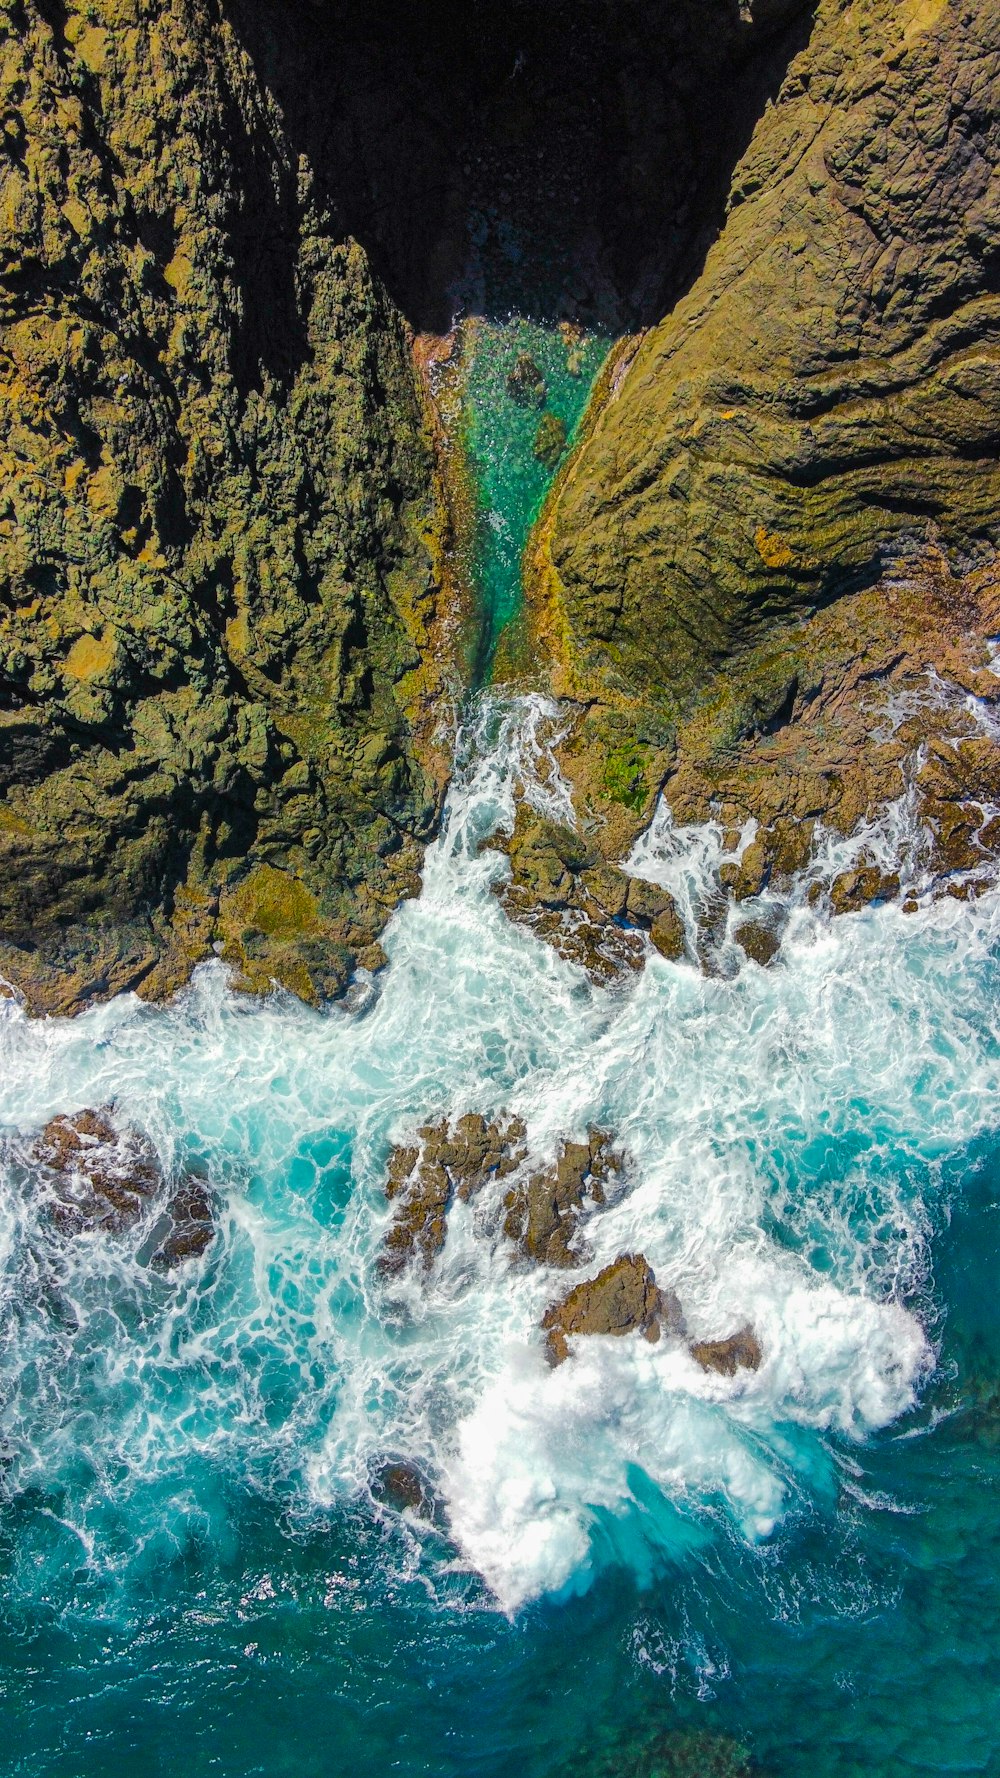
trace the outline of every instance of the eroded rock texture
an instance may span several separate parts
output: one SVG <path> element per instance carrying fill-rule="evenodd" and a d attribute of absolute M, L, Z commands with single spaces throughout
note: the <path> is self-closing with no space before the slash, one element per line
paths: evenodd
<path fill-rule="evenodd" d="M 514 1173 L 526 1157 L 524 1124 L 518 1118 L 502 1115 L 491 1121 L 477 1113 L 466 1113 L 450 1124 L 448 1118 L 418 1129 L 418 1144 L 395 1147 L 390 1158 L 385 1187 L 386 1197 L 397 1206 L 379 1258 L 379 1269 L 383 1276 L 396 1276 L 418 1259 L 426 1271 L 443 1248 L 447 1233 L 447 1212 L 453 1201 L 468 1202 L 492 1179 L 502 1179 Z"/>
<path fill-rule="evenodd" d="M 550 1364 L 559 1365 L 569 1356 L 569 1338 L 584 1335 L 610 1335 L 620 1337 L 638 1330 L 651 1344 L 659 1340 L 662 1329 L 679 1330 L 684 1322 L 675 1295 L 658 1287 L 651 1267 L 641 1254 L 622 1255 L 591 1279 L 582 1281 L 546 1311 L 541 1325 L 546 1335 L 546 1351 Z"/>
<path fill-rule="evenodd" d="M 951 0 L 820 0 L 809 37 L 735 171 L 724 228 L 687 293 L 661 324 L 623 344 L 609 365 L 583 441 L 562 473 L 533 541 L 529 588 L 535 659 L 555 662 L 550 681 L 579 706 L 560 755 L 590 847 L 619 860 L 648 821 L 661 787 L 679 823 L 721 819 L 726 832 L 715 927 L 729 898 L 785 886 L 814 859 L 820 827 L 849 836 L 907 792 L 924 833 L 923 860 L 935 891 L 969 894 L 996 847 L 997 682 L 988 647 L 1000 610 L 996 549 L 1000 514 L 1000 177 L 1000 10 Z M 815 884 L 835 913 L 898 891 L 892 868 L 870 852 L 846 881 Z"/>
<path fill-rule="evenodd" d="M 1000 371 L 998 361 L 1000 218 L 996 171 L 1000 157 L 1000 11 L 956 0 L 822 0 L 808 47 L 792 64 L 777 102 L 764 113 L 733 179 L 725 228 L 685 300 L 640 342 L 630 368 L 611 394 L 554 508 L 548 548 L 571 638 L 571 664 L 582 677 L 681 706 L 717 665 L 786 615 L 807 613 L 861 581 L 873 581 L 906 540 L 932 535 L 958 553 L 997 541 L 1000 486 Z"/>
<path fill-rule="evenodd" d="M 152 1221 L 150 1265 L 165 1272 L 205 1253 L 215 1235 L 212 1199 L 205 1179 L 191 1172 L 169 1185 L 152 1144 L 138 1129 L 117 1119 L 108 1107 L 52 1118 L 33 1143 L 28 1157 L 34 1177 L 46 1194 L 51 1221 L 66 1235 L 100 1232 L 119 1237 Z"/>
<path fill-rule="evenodd" d="M 0 217 L 0 966 L 37 1009 L 65 1009 L 129 986 L 163 992 L 217 941 L 254 987 L 277 977 L 309 998 L 337 990 L 357 961 L 378 961 L 377 934 L 399 896 L 411 892 L 440 798 L 440 768 L 425 745 L 428 680 L 418 669 L 435 621 L 433 476 L 406 328 L 332 204 L 324 179 L 227 11 L 192 0 L 110 0 L 107 5 L 10 0 L 0 9 L 3 181 Z"/>

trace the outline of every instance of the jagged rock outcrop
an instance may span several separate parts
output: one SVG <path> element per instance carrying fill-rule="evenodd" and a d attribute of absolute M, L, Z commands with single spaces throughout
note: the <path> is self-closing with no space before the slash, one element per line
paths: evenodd
<path fill-rule="evenodd" d="M 480 1114 L 469 1112 L 451 1124 L 448 1119 L 418 1129 L 418 1145 L 395 1147 L 390 1158 L 385 1187 L 386 1198 L 397 1206 L 379 1257 L 379 1269 L 384 1278 L 399 1274 L 418 1258 L 426 1270 L 443 1248 L 447 1232 L 446 1214 L 453 1200 L 467 1202 L 492 1179 L 502 1179 L 512 1174 L 526 1157 L 524 1124 L 514 1116 L 488 1120 Z"/>
<path fill-rule="evenodd" d="M 211 1197 L 205 1180 L 196 1174 L 184 1174 L 171 1190 L 152 1144 L 134 1126 L 117 1122 L 109 1108 L 89 1109 L 51 1119 L 32 1144 L 28 1160 L 45 1193 L 52 1222 L 66 1235 L 98 1230 L 118 1237 L 136 1228 L 158 1208 L 160 1214 L 153 1227 L 154 1247 L 148 1262 L 157 1270 L 166 1271 L 204 1253 L 214 1238 L 215 1229 Z"/>
<path fill-rule="evenodd" d="M 534 1263 L 568 1267 L 579 1264 L 586 1256 L 580 1246 L 581 1225 L 590 1211 L 605 1204 L 623 1176 L 624 1158 L 607 1133 L 591 1127 L 585 1143 L 566 1141 L 552 1166 L 517 1182 L 505 1195 L 503 1228 L 519 1256 Z"/>
<path fill-rule="evenodd" d="M 728 1377 L 735 1376 L 737 1369 L 758 1370 L 763 1360 L 763 1353 L 758 1339 L 752 1327 L 747 1324 L 734 1334 L 722 1339 L 693 1342 L 689 1348 L 692 1356 L 704 1371 L 711 1370 Z"/>
<path fill-rule="evenodd" d="M 393 1149 L 385 1182 L 386 1198 L 396 1207 L 377 1262 L 382 1277 L 394 1277 L 418 1261 L 426 1271 L 445 1245 L 448 1211 L 454 1202 L 469 1203 L 491 1183 L 511 1182 L 493 1205 L 494 1219 L 519 1261 L 563 1267 L 579 1265 L 587 1258 L 581 1235 L 587 1218 L 616 1195 L 623 1182 L 626 1160 L 607 1132 L 591 1127 L 584 1142 L 563 1141 L 552 1165 L 531 1171 L 526 1168 L 528 1156 L 523 1121 L 506 1114 L 492 1120 L 471 1112 L 451 1122 L 447 1118 L 417 1130 L 418 1143 Z"/>
<path fill-rule="evenodd" d="M 437 597 L 434 484 L 428 433 L 405 326 L 330 202 L 322 171 L 311 161 L 231 15 L 187 0 L 121 0 L 102 8 L 10 0 L 0 24 L 2 197 L 0 201 L 0 967 L 36 1009 L 62 1010 L 127 987 L 162 993 L 215 944 L 253 987 L 277 978 L 311 999 L 338 990 L 356 962 L 378 962 L 377 935 L 398 898 L 416 889 L 423 842 L 434 829 L 443 769 L 429 742 Z"/>
<path fill-rule="evenodd" d="M 653 1271 L 641 1254 L 622 1255 L 595 1276 L 573 1287 L 564 1298 L 548 1307 L 542 1321 L 548 1360 L 555 1367 L 569 1358 L 569 1338 L 584 1335 L 623 1335 L 639 1331 L 652 1343 L 658 1342 L 663 1328 L 677 1332 L 684 1326 L 679 1304 L 672 1293 L 663 1291 L 656 1285 Z"/>
<path fill-rule="evenodd" d="M 488 846 L 505 853 L 510 862 L 510 875 L 496 884 L 495 891 L 510 916 L 552 944 L 566 959 L 581 964 L 596 982 L 608 982 L 642 967 L 648 952 L 647 938 L 662 955 L 675 961 L 686 953 L 684 926 L 670 892 L 627 874 L 603 854 L 600 844 L 575 829 L 540 815 L 525 802 L 519 803 L 512 833 L 493 837 Z"/>

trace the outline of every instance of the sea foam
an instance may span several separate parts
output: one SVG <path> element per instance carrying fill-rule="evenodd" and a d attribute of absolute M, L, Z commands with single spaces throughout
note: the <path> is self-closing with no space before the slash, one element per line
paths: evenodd
<path fill-rule="evenodd" d="M 995 1018 L 998 896 L 925 905 L 909 916 L 890 905 L 832 921 L 793 890 L 780 962 L 767 972 L 748 961 L 715 979 L 654 956 L 632 984 L 603 990 L 506 917 L 490 888 L 508 866 L 481 841 L 512 822 L 517 792 L 563 820 L 573 813 L 552 752 L 558 713 L 538 698 L 483 702 L 466 732 L 442 836 L 428 854 L 422 895 L 396 912 L 385 937 L 389 968 L 353 1006 L 313 1011 L 280 992 L 260 1003 L 233 995 L 223 964 L 208 964 L 170 1007 L 150 1007 L 129 996 L 72 1020 L 29 1021 L 12 1001 L 0 1006 L 0 1121 L 4 1125 L 0 1411 L 7 1493 L 43 1489 L 86 1560 L 124 1574 L 167 1518 L 178 1538 L 198 1517 L 190 1476 L 196 1462 L 307 1520 L 368 1502 L 372 1467 L 388 1455 L 417 1463 L 442 1502 L 426 1560 L 481 1576 L 503 1608 L 585 1585 L 603 1563 L 626 1563 L 641 1581 L 723 1536 L 767 1540 L 796 1512 L 836 1511 L 840 1456 L 910 1410 L 934 1357 L 929 1237 L 946 1208 L 948 1161 L 995 1122 L 1000 1066 Z M 538 1323 L 568 1274 L 514 1266 L 490 1202 L 453 1208 L 445 1250 L 431 1271 L 390 1290 L 375 1265 L 390 1213 L 381 1187 L 389 1148 L 432 1117 L 506 1109 L 524 1118 L 533 1162 L 595 1124 L 612 1131 L 629 1157 L 626 1190 L 588 1225 L 593 1269 L 624 1251 L 641 1251 L 682 1302 L 690 1338 L 719 1338 L 750 1321 L 764 1350 L 761 1369 L 729 1378 L 701 1370 L 680 1338 L 583 1341 L 555 1372 L 544 1361 Z M 166 1165 L 201 1164 L 217 1193 L 219 1235 L 203 1261 L 165 1280 L 141 1265 L 129 1245 L 94 1234 L 65 1239 L 48 1224 L 27 1155 L 31 1136 L 52 1114 L 112 1102 L 150 1134 Z M 674 888 L 690 919 L 720 857 L 721 833 L 675 830 L 664 810 L 627 865 Z"/>

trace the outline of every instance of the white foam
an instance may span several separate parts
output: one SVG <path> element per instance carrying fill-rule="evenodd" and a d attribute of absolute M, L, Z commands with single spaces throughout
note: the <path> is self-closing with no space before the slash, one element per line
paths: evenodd
<path fill-rule="evenodd" d="M 55 1112 L 112 1101 L 150 1133 L 168 1166 L 189 1155 L 206 1161 L 220 1201 L 220 1236 L 203 1263 L 168 1281 L 138 1267 L 127 1243 L 55 1238 L 34 1200 L 13 1138 L 3 1176 L 3 1424 L 10 1488 L 64 1478 L 75 1532 L 97 1542 L 106 1491 L 170 1480 L 196 1452 L 305 1515 L 358 1495 L 374 1462 L 389 1453 L 420 1462 L 441 1491 L 461 1557 L 511 1610 L 538 1593 L 583 1585 L 602 1561 L 628 1562 L 640 1579 L 728 1527 L 749 1542 L 769 1537 L 812 1489 L 829 1487 L 829 1443 L 861 1442 L 912 1404 L 929 1356 L 920 1321 L 940 1166 L 996 1122 L 1000 1067 L 995 1000 L 998 897 L 942 902 L 907 917 L 890 905 L 831 923 L 801 897 L 790 904 L 781 965 L 716 981 L 654 957 L 633 987 L 604 992 L 505 917 L 490 888 L 506 861 L 480 844 L 497 826 L 510 828 L 519 783 L 542 809 L 568 819 L 567 792 L 552 754 L 559 713 L 537 699 L 483 704 L 468 731 L 442 837 L 429 852 L 423 894 L 396 914 L 384 939 L 391 964 L 366 1011 L 311 1011 L 284 995 L 253 1004 L 232 997 L 222 965 L 207 965 L 172 1008 L 147 1008 L 130 996 L 71 1021 L 28 1021 L 13 1003 L 0 1004 L 0 1121 L 27 1137 Z M 595 1123 L 613 1130 L 632 1156 L 627 1192 L 592 1223 L 593 1266 L 640 1249 L 682 1301 L 692 1336 L 721 1337 L 751 1321 L 765 1353 L 759 1372 L 703 1373 L 679 1340 L 585 1340 L 555 1372 L 543 1360 L 538 1322 L 567 1274 L 513 1268 L 490 1202 L 453 1211 L 441 1262 L 392 1296 L 374 1266 L 389 1214 L 381 1187 L 388 1146 L 434 1115 L 503 1108 L 520 1113 L 536 1160 Z M 630 868 L 659 869 L 694 903 L 722 848 L 718 830 L 673 831 L 663 818 Z"/>

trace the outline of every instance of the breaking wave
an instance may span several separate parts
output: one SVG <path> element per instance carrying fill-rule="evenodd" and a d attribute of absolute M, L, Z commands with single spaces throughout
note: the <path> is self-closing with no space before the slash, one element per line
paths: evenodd
<path fill-rule="evenodd" d="M 428 854 L 422 895 L 398 910 L 384 939 L 390 965 L 346 1005 L 311 1011 L 281 992 L 260 1003 L 234 996 L 221 963 L 207 964 L 172 1006 L 150 1007 L 129 996 L 72 1020 L 29 1021 L 12 1000 L 0 1005 L 2 1478 L 8 1499 L 39 1491 L 48 1501 L 52 1560 L 83 1560 L 111 1590 L 204 1525 L 206 1474 L 264 1496 L 292 1523 L 320 1523 L 345 1508 L 380 1521 L 370 1479 L 386 1456 L 414 1462 L 440 1502 L 434 1526 L 405 1525 L 404 1554 L 441 1598 L 517 1609 L 536 1596 L 580 1589 L 609 1562 L 648 1575 L 694 1561 L 720 1537 L 758 1546 L 800 1514 L 833 1512 L 845 1483 L 845 1452 L 912 1408 L 935 1359 L 929 1237 L 947 1211 L 947 1163 L 994 1123 L 1000 1073 L 996 1015 L 999 898 L 878 907 L 832 921 L 803 891 L 789 894 L 780 962 L 766 971 L 750 960 L 712 977 L 654 956 L 630 983 L 602 989 L 505 916 L 490 888 L 508 866 L 481 841 L 512 822 L 516 792 L 563 820 L 572 812 L 552 751 L 555 711 L 534 698 L 482 701 L 465 735 L 442 836 Z M 727 1377 L 701 1371 L 681 1341 L 589 1340 L 555 1372 L 544 1361 L 538 1322 L 567 1274 L 516 1266 L 485 1205 L 453 1207 L 445 1249 L 432 1271 L 388 1288 L 375 1265 L 389 1215 L 382 1184 L 390 1148 L 430 1119 L 472 1111 L 518 1113 L 538 1162 L 594 1124 L 612 1131 L 629 1157 L 627 1190 L 587 1225 L 594 1266 L 639 1249 L 681 1301 L 692 1336 L 714 1338 L 751 1322 L 765 1355 L 760 1370 Z M 167 1169 L 199 1164 L 216 1192 L 218 1235 L 203 1260 L 165 1278 L 140 1262 L 141 1247 L 93 1232 L 66 1237 L 47 1218 L 29 1156 L 29 1140 L 52 1114 L 111 1103 L 149 1135 Z M 719 860 L 720 833 L 675 829 L 661 813 L 627 867 L 672 887 L 688 919 Z"/>

